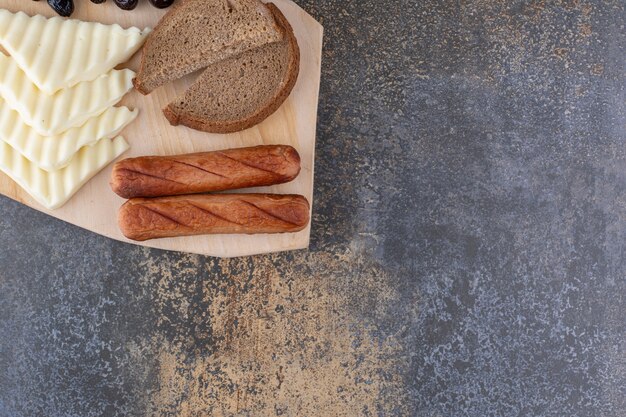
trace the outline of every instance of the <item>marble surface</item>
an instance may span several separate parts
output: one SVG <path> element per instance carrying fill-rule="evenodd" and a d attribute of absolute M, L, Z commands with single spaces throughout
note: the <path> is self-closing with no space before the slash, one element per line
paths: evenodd
<path fill-rule="evenodd" d="M 304 0 L 297 2 L 325 25 L 325 45 L 319 116 L 312 241 L 309 251 L 224 260 L 144 249 L 108 240 L 0 198 L 0 416 L 314 416 L 626 416 L 626 218 L 625 3 L 617 0 L 527 1 L 407 1 Z"/>

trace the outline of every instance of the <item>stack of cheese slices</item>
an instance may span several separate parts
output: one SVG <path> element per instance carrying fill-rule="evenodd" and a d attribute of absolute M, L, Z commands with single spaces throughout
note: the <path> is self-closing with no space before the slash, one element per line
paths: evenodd
<path fill-rule="evenodd" d="M 33 198 L 49 210 L 60 207 L 87 181 L 127 149 L 129 144 L 118 133 L 137 116 L 137 111 L 122 107 L 113 107 L 132 87 L 133 71 L 112 69 L 129 58 L 142 46 L 149 31 L 135 28 L 124 29 L 117 25 L 106 25 L 56 17 L 48 19 L 39 15 L 31 17 L 21 12 L 14 14 L 0 8 L 0 45 L 10 56 L 0 53 L 0 169 L 27 191 Z"/>

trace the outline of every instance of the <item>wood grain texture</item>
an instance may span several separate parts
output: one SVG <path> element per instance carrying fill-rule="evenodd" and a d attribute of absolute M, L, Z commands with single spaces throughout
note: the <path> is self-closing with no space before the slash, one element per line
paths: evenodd
<path fill-rule="evenodd" d="M 145 155 L 169 155 L 265 144 L 286 144 L 296 147 L 301 157 L 302 169 L 300 175 L 293 182 L 275 186 L 241 190 L 237 192 L 265 192 L 305 195 L 312 207 L 316 117 L 321 66 L 322 26 L 290 0 L 273 0 L 293 26 L 301 51 L 300 75 L 291 95 L 277 111 L 262 123 L 242 132 L 222 135 L 200 132 L 181 126 L 171 127 L 161 110 L 195 80 L 196 73 L 156 90 L 147 97 L 133 91 L 120 103 L 139 110 L 139 117 L 122 132 L 132 147 L 121 158 Z M 0 193 L 33 208 L 70 223 L 114 239 L 150 247 L 222 257 L 233 257 L 306 248 L 309 244 L 310 224 L 301 232 L 276 235 L 216 235 L 170 238 L 137 243 L 126 239 L 117 228 L 117 210 L 126 201 L 114 194 L 108 184 L 112 166 L 108 166 L 88 183 L 62 208 L 50 211 L 39 205 L 5 175 L 0 173 Z M 154 8 L 145 0 L 132 12 L 123 11 L 110 2 L 98 5 L 85 1 L 77 2 L 73 18 L 110 24 L 117 23 L 123 26 L 154 27 L 165 11 Z M 0 0 L 0 7 L 14 12 L 20 10 L 30 14 L 41 14 L 51 17 L 54 13 L 46 3 L 20 0 Z M 138 52 L 125 67 L 137 70 L 140 56 Z"/>

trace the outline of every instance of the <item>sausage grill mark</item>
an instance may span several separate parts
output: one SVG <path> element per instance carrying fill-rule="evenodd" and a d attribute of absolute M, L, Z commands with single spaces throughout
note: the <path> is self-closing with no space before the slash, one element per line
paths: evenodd
<path fill-rule="evenodd" d="M 119 169 L 128 172 L 132 174 L 136 174 L 160 180 L 171 182 L 178 184 L 185 185 L 184 183 L 171 179 L 166 178 L 161 176 L 151 174 L 139 171 L 135 169 L 132 169 L 124 167 Z"/>
<path fill-rule="evenodd" d="M 262 171 L 275 175 L 277 175 L 278 174 L 274 171 L 266 169 L 260 167 L 243 161 L 229 156 L 222 152 L 217 152 L 219 155 L 248 167 Z"/>
<path fill-rule="evenodd" d="M 210 215 L 211 216 L 219 219 L 226 222 L 238 225 L 242 225 L 241 224 L 223 217 L 217 214 L 212 211 L 197 205 L 190 202 L 187 202 L 187 204 L 201 211 Z"/>
<path fill-rule="evenodd" d="M 295 226 L 299 226 L 301 225 L 280 217 L 264 209 L 263 209 L 255 204 L 245 200 L 238 200 L 240 201 L 250 206 L 251 206 L 257 210 L 260 211 L 273 218 L 288 224 Z"/>
<path fill-rule="evenodd" d="M 172 162 L 191 167 L 198 170 L 217 176 L 223 178 L 230 178 L 226 176 L 206 169 L 193 164 L 188 163 L 173 159 L 170 159 Z"/>
<path fill-rule="evenodd" d="M 165 214 L 161 213 L 161 212 L 146 205 L 141 204 L 140 207 L 148 211 L 156 214 L 170 221 L 175 224 L 180 225 L 180 226 L 189 228 L 191 227 L 187 225 Z"/>

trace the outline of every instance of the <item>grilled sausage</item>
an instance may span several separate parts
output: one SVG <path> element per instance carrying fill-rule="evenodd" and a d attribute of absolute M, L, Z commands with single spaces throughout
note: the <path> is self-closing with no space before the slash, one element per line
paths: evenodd
<path fill-rule="evenodd" d="M 264 145 L 260 146 L 173 156 L 147 156 L 127 159 L 117 162 L 113 167 L 110 184 L 114 192 L 124 198 L 165 196 L 189 194 L 280 184 L 293 180 L 300 172 L 300 156 L 293 147 L 285 145 Z"/>
<path fill-rule="evenodd" d="M 222 234 L 243 233 L 247 234 L 296 232 L 305 228 L 309 221 L 309 202 L 301 195 L 260 194 L 207 194 L 152 198 L 137 198 L 129 200 L 120 208 L 118 219 L 120 229 L 127 238 L 140 241 L 157 238 L 206 234 Z"/>

